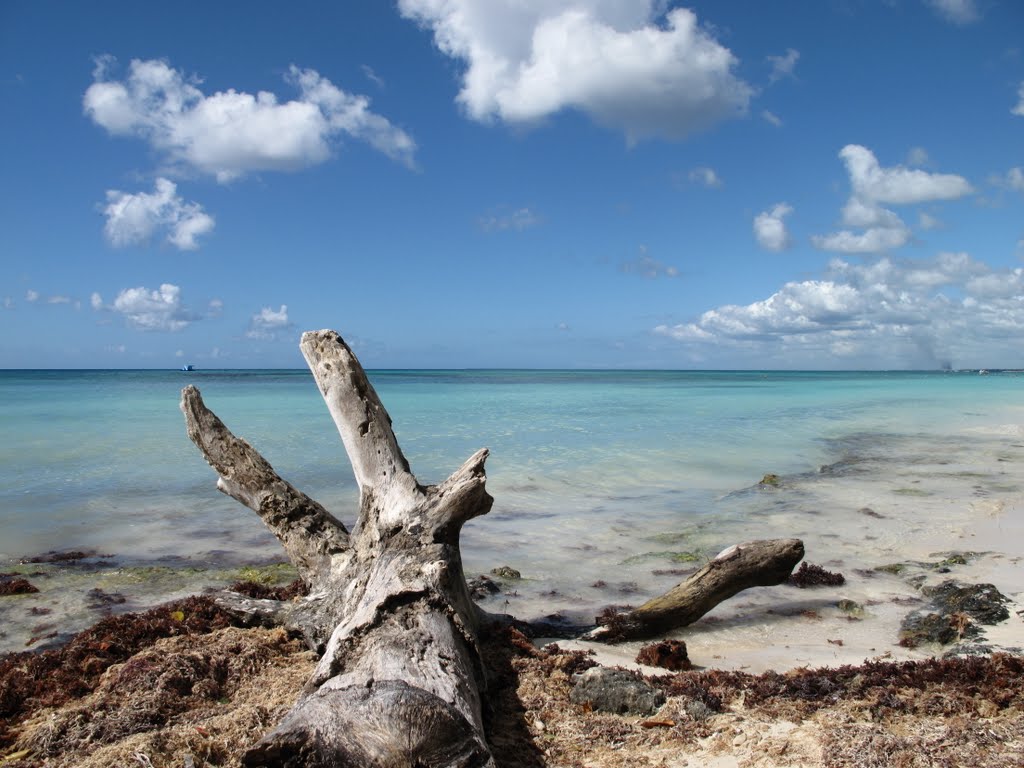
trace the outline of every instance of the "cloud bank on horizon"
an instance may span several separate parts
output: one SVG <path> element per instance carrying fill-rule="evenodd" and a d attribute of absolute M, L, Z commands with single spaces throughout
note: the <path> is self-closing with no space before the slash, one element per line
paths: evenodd
<path fill-rule="evenodd" d="M 709 5 L 643 0 L 397 0 L 338 47 L 271 47 L 247 65 L 194 64 L 197 47 L 150 44 L 143 28 L 125 28 L 138 43 L 96 50 L 91 82 L 78 91 L 84 125 L 109 138 L 109 157 L 131 157 L 119 171 L 92 175 L 98 235 L 122 265 L 74 292 L 23 266 L 20 287 L 3 297 L 4 313 L 91 310 L 110 350 L 129 350 L 116 329 L 185 337 L 200 328 L 221 328 L 216 355 L 278 349 L 301 328 L 342 323 L 341 309 L 382 321 L 362 331 L 400 362 L 406 332 L 441 337 L 452 364 L 503 364 L 457 320 L 459 302 L 497 314 L 495 333 L 518 339 L 521 349 L 506 364 L 667 367 L 910 367 L 1024 365 L 1024 214 L 1024 56 L 1001 31 L 1024 11 L 970 0 L 921 0 L 897 8 L 815 9 L 817 23 Z M 369 297 L 347 293 L 351 305 L 302 292 L 300 281 L 282 276 L 292 254 L 319 253 L 310 269 L 323 274 L 344 261 L 366 286 L 378 258 L 393 279 L 395 322 L 385 323 Z M 959 110 L 906 44 L 945 48 L 961 81 L 944 81 L 971 108 Z M 862 22 L 877 47 L 877 68 L 844 45 Z M 472 298 L 461 276 L 475 274 L 498 288 L 491 300 Z M 278 221 L 246 213 L 281 186 Z M 424 308 L 413 287 L 450 293 L 446 311 Z M 916 92 L 887 83 L 898 63 L 923 85 Z M 359 76 L 375 99 L 337 84 Z M 244 259 L 250 266 L 236 287 L 225 276 Z M 399 37 L 418 50 L 378 54 Z M 288 256 L 264 250 L 263 240 L 282 240 Z M 189 260 L 200 259 L 213 272 L 206 282 Z M 920 39 L 907 43 L 898 25 L 912 25 Z M 556 280 L 568 281 L 557 294 L 544 286 Z M 255 235 L 241 238 L 241 220 Z M 325 243 L 343 243 L 340 257 Z"/>

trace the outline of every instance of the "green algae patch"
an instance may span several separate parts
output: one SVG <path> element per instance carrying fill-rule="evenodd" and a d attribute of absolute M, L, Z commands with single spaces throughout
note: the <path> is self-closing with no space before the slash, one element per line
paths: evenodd
<path fill-rule="evenodd" d="M 298 572 L 292 564 L 284 562 L 277 562 L 262 566 L 245 566 L 233 572 L 229 572 L 227 577 L 229 581 L 239 581 L 250 582 L 265 586 L 288 584 L 298 578 Z"/>
<path fill-rule="evenodd" d="M 645 563 L 658 560 L 667 560 L 674 563 L 693 563 L 700 562 L 706 559 L 703 553 L 698 551 L 652 551 L 631 556 L 622 561 L 620 565 L 633 565 Z"/>
<path fill-rule="evenodd" d="M 928 491 L 916 488 L 898 488 L 891 491 L 896 495 L 914 497 L 927 497 L 933 495 Z"/>
<path fill-rule="evenodd" d="M 892 563 L 890 564 L 885 564 L 877 566 L 873 569 L 878 572 L 887 573 L 893 575 L 900 575 L 906 571 L 909 566 L 907 563 Z"/>

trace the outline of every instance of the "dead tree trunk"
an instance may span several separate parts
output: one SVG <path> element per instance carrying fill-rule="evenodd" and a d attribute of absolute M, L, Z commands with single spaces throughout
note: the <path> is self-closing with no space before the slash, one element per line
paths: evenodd
<path fill-rule="evenodd" d="M 220 476 L 217 487 L 256 511 L 281 541 L 312 593 L 286 618 L 300 626 L 314 645 L 324 645 L 322 658 L 296 705 L 282 723 L 247 753 L 243 761 L 247 766 L 493 766 L 483 732 L 480 694 L 486 683 L 475 637 L 480 614 L 469 596 L 461 564 L 459 536 L 463 522 L 489 511 L 493 500 L 484 489 L 486 450 L 478 451 L 442 485 L 422 487 L 412 474 L 393 433 L 390 420 L 358 361 L 337 333 L 324 331 L 303 334 L 301 347 L 345 444 L 360 491 L 360 516 L 351 534 L 318 504 L 280 479 L 269 465 L 247 442 L 234 437 L 204 404 L 196 388 L 186 387 L 182 399 L 189 435 Z"/>
<path fill-rule="evenodd" d="M 306 599 L 285 604 L 226 595 L 221 599 L 255 621 L 287 625 L 302 631 L 311 647 L 323 655 L 290 714 L 242 758 L 245 766 L 357 766 L 361 768 L 475 768 L 495 765 L 484 736 L 481 700 L 487 682 L 477 642 L 479 626 L 490 618 L 471 601 L 462 568 L 459 539 L 463 523 L 490 510 L 493 500 L 485 489 L 486 448 L 479 451 L 440 486 L 421 486 L 413 475 L 392 431 L 391 421 L 355 356 L 336 332 L 321 331 L 302 334 L 301 348 L 345 445 L 360 492 L 360 511 L 351 533 L 322 506 L 284 481 L 252 446 L 232 434 L 204 404 L 197 388 L 185 387 L 181 403 L 189 436 L 219 475 L 218 488 L 257 512 L 279 539 L 311 591 Z M 756 543 L 729 548 L 689 581 L 629 614 L 627 625 L 649 630 L 686 624 L 743 588 L 782 581 L 802 555 L 802 543 L 791 539 L 770 555 Z"/>
<path fill-rule="evenodd" d="M 804 555 L 803 543 L 798 539 L 757 540 L 732 546 L 722 552 L 696 573 L 672 589 L 631 611 L 608 617 L 606 623 L 589 634 L 591 639 L 613 641 L 649 637 L 691 624 L 696 621 L 721 602 L 746 589 L 757 586 L 772 586 L 784 582 Z"/>

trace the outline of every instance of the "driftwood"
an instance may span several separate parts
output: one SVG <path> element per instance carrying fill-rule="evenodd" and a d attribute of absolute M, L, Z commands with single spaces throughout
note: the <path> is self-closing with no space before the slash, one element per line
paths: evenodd
<path fill-rule="evenodd" d="M 389 417 L 356 358 L 337 332 L 319 331 L 302 334 L 301 348 L 346 447 L 360 491 L 360 513 L 351 533 L 322 506 L 284 481 L 252 446 L 233 435 L 205 405 L 197 388 L 184 388 L 181 403 L 189 436 L 219 475 L 218 488 L 257 512 L 279 540 L 311 591 L 308 597 L 285 604 L 224 593 L 220 603 L 257 623 L 281 624 L 300 631 L 322 658 L 286 719 L 245 754 L 244 766 L 457 766 L 465 768 L 494 765 L 484 734 L 482 704 L 488 681 L 476 639 L 483 622 L 508 620 L 486 614 L 470 599 L 458 545 L 461 528 L 468 519 L 488 513 L 493 501 L 485 489 L 486 448 L 478 451 L 441 485 L 423 486 L 415 479 L 393 433 Z M 785 578 L 802 553 L 800 542 L 788 540 L 778 556 L 759 560 L 763 542 L 740 545 L 721 554 L 696 577 L 631 613 L 628 626 L 666 629 L 688 623 L 740 589 Z"/>
<path fill-rule="evenodd" d="M 798 538 L 754 541 L 731 546 L 719 554 L 696 573 L 672 589 L 631 611 L 606 617 L 604 624 L 589 634 L 590 639 L 613 641 L 648 637 L 692 624 L 721 602 L 746 589 L 757 586 L 772 586 L 785 582 L 804 555 L 803 543 Z"/>

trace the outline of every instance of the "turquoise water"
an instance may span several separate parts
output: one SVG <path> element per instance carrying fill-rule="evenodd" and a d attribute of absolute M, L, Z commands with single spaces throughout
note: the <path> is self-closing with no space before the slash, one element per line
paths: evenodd
<path fill-rule="evenodd" d="M 652 573 L 712 554 L 736 540 L 791 535 L 806 527 L 806 510 L 827 503 L 841 510 L 816 509 L 815 530 L 841 526 L 841 519 L 819 518 L 864 506 L 856 473 L 818 471 L 823 465 L 872 466 L 876 485 L 888 483 L 900 514 L 925 520 L 935 512 L 900 484 L 940 481 L 951 466 L 971 466 L 962 484 L 945 487 L 945 497 L 970 499 L 980 492 L 1013 495 L 1024 414 L 1024 376 L 1016 373 L 877 373 L 534 371 L 377 371 L 370 376 L 393 419 L 397 436 L 420 482 L 439 482 L 479 447 L 489 446 L 488 487 L 496 501 L 491 514 L 468 525 L 462 545 L 468 572 L 481 572 L 505 563 L 531 577 L 517 596 L 527 614 L 570 607 L 584 612 L 608 597 L 589 586 L 599 579 L 624 584 L 623 592 L 641 595 L 664 586 L 666 577 Z M 181 386 L 192 382 L 227 425 L 263 453 L 281 474 L 351 524 L 358 495 L 339 437 L 308 371 L 0 371 L 0 560 L 9 563 L 47 550 L 90 549 L 113 555 L 104 569 L 159 564 L 188 573 L 191 581 L 136 585 L 109 580 L 135 607 L 215 578 L 204 573 L 280 558 L 280 548 L 253 513 L 215 490 L 215 476 L 186 437 L 178 403 Z M 791 480 L 780 492 L 763 492 L 755 484 L 768 471 Z M 79 573 L 74 588 L 85 590 L 93 583 Z M 63 584 L 54 574 L 36 577 L 44 583 Z"/>

